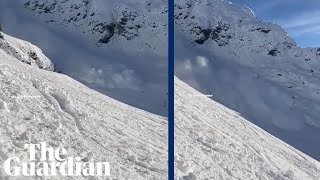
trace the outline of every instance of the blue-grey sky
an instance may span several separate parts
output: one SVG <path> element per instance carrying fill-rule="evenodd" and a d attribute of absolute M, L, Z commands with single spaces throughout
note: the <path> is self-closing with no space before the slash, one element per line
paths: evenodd
<path fill-rule="evenodd" d="M 245 5 L 251 8 L 255 13 L 256 17 L 261 19 L 265 21 L 272 22 L 276 23 L 282 26 L 295 40 L 299 46 L 304 47 L 320 47 L 320 0 L 229 0 L 232 2 L 238 4 Z"/>

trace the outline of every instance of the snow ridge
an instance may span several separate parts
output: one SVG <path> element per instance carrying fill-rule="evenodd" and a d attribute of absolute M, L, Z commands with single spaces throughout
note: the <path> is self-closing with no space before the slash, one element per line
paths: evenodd
<path fill-rule="evenodd" d="M 32 66 L 35 66 L 41 69 L 52 71 L 54 70 L 54 66 L 50 59 L 46 57 L 40 49 L 29 42 L 18 39 L 10 36 L 2 32 L 0 32 L 1 33 L 0 44 L 0 48 L 10 55 L 23 62 Z"/>

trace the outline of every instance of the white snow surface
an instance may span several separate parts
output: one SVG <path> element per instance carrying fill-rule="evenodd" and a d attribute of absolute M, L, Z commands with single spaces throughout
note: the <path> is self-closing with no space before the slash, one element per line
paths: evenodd
<path fill-rule="evenodd" d="M 25 63 L 34 66 L 38 67 L 41 69 L 52 71 L 54 70 L 54 66 L 50 59 L 44 55 L 41 49 L 34 45 L 29 42 L 18 39 L 8 35 L 2 32 L 0 32 L 2 36 L 4 37 L 0 38 L 0 48 L 6 52 L 8 54 Z"/>
<path fill-rule="evenodd" d="M 95 162 L 109 162 L 111 167 L 111 179 L 167 179 L 167 119 L 122 103 L 89 88 L 65 75 L 44 70 L 23 63 L 15 57 L 8 54 L 6 50 L 0 49 L 0 166 L 8 157 L 19 157 L 26 160 L 29 155 L 27 151 L 23 149 L 24 144 L 45 142 L 53 148 L 64 147 L 67 151 L 69 156 L 83 158 Z M 47 178 L 52 180 L 71 179 L 109 179 L 105 177 L 66 177 L 59 176 Z M 47 179 L 43 177 L 5 177 L 1 167 L 0 179 L 10 180 L 15 179 L 23 180 L 30 179 Z"/>
<path fill-rule="evenodd" d="M 280 140 L 243 118 L 236 112 L 206 97 L 177 78 L 175 78 L 175 128 L 176 178 L 180 180 L 247 180 L 251 179 L 268 180 L 320 180 L 320 163 L 296 149 Z"/>
<path fill-rule="evenodd" d="M 221 0 L 176 0 L 175 11 L 176 28 L 175 65 L 175 74 L 183 81 L 205 94 L 213 94 L 213 99 L 240 113 L 244 117 L 257 125 L 309 155 L 320 160 L 320 145 L 318 137 L 320 136 L 320 48 L 299 48 L 292 38 L 278 25 L 256 19 L 250 9 Z"/>

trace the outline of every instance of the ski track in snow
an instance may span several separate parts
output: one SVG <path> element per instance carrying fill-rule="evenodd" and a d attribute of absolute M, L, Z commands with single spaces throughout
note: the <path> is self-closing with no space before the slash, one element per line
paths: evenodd
<path fill-rule="evenodd" d="M 45 142 L 53 148 L 64 147 L 67 151 L 69 156 L 77 156 L 97 162 L 108 161 L 111 165 L 111 179 L 166 179 L 167 173 L 167 119 L 127 105 L 92 90 L 72 79 L 64 75 L 43 70 L 20 62 L 0 49 L 0 140 L 1 144 L 0 151 L 0 165 L 9 157 L 20 157 L 27 160 L 28 154 L 23 148 L 24 144 Z M 59 176 L 49 179 L 106 179 L 97 177 L 66 177 Z M 0 179 L 29 179 L 25 177 L 3 177 L 4 172 L 0 171 Z"/>
<path fill-rule="evenodd" d="M 237 113 L 210 99 L 205 97 L 195 97 L 201 94 L 177 78 L 175 78 L 175 122 L 176 178 L 180 180 L 230 180 L 237 179 L 246 180 L 250 179 L 271 180 L 318 180 L 320 177 L 320 163 L 276 138 L 263 130 L 244 119 Z"/>

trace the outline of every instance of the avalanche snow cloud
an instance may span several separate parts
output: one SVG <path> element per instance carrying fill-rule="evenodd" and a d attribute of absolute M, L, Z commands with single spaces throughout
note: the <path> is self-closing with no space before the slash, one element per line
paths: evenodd
<path fill-rule="evenodd" d="M 125 104 L 93 90 L 65 75 L 41 69 L 35 65 L 30 65 L 17 58 L 24 57 L 24 51 L 13 54 L 5 48 L 0 47 L 0 164 L 0 179 L 35 179 L 35 177 L 5 177 L 3 170 L 3 164 L 7 159 L 15 157 L 25 161 L 29 157 L 29 152 L 23 149 L 25 144 L 38 144 L 44 142 L 53 149 L 65 148 L 69 157 L 80 157 L 82 162 L 110 162 L 111 179 L 140 179 L 144 180 L 155 179 L 167 179 L 167 122 L 164 118 Z M 4 34 L 4 39 L 0 39 L 1 44 L 8 38 L 12 43 L 12 48 L 19 50 L 39 49 L 27 43 Z M 64 177 L 60 175 L 49 178 L 58 180 L 71 179 L 106 179 L 106 177 Z M 48 179 L 43 177 L 36 177 L 36 179 Z M 38 56 L 42 57 L 39 50 Z"/>
<path fill-rule="evenodd" d="M 265 130 L 316 159 L 320 160 L 320 145 L 319 141 L 320 131 L 320 48 L 299 48 L 291 37 L 278 25 L 257 20 L 250 9 L 221 0 L 196 1 L 176 0 L 175 12 L 176 26 L 176 66 L 175 73 L 179 78 L 204 94 L 211 94 L 215 100 L 238 112 L 244 117 Z"/>
<path fill-rule="evenodd" d="M 141 1 L 123 0 L 118 1 L 110 0 L 18 0 L 14 1 L 8 0 L 1 0 L 0 5 L 0 17 L 3 31 L 21 39 L 27 40 L 40 47 L 56 66 L 56 71 L 61 71 L 65 74 L 104 94 L 131 105 L 167 117 L 167 1 L 161 0 L 152 1 L 146 0 Z"/>

